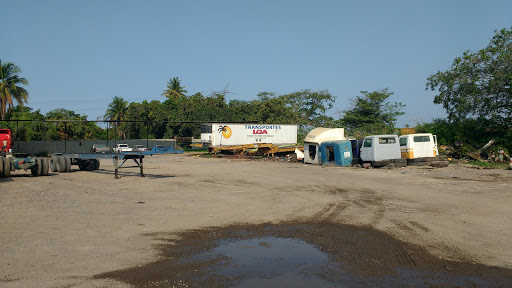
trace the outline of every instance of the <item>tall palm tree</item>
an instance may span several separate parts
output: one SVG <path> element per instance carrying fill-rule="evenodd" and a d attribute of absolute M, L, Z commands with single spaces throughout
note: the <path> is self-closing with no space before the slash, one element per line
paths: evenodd
<path fill-rule="evenodd" d="M 105 114 L 104 116 L 104 120 L 117 121 L 112 124 L 114 124 L 114 128 L 118 128 L 119 126 L 119 120 L 123 120 L 126 114 L 128 105 L 128 101 L 126 101 L 121 97 L 115 96 L 114 98 L 113 96 L 113 101 L 109 104 Z M 123 138 L 126 139 L 126 133 L 123 131 L 119 131 L 120 134 L 122 134 Z"/>
<path fill-rule="evenodd" d="M 7 106 L 12 108 L 14 100 L 21 106 L 28 101 L 28 93 L 26 89 L 19 85 L 28 85 L 28 81 L 24 78 L 19 77 L 18 74 L 21 73 L 21 69 L 17 66 L 12 63 L 8 62 L 3 65 L 0 59 L 0 109 L 1 119 L 4 119 L 7 110 Z"/>
<path fill-rule="evenodd" d="M 167 84 L 167 89 L 163 91 L 162 95 L 166 97 L 171 99 L 174 98 L 182 98 L 186 96 L 185 93 L 189 92 L 188 91 L 184 89 L 186 88 L 185 86 L 181 86 L 181 81 L 180 83 L 179 77 L 174 77 L 169 80 Z"/>

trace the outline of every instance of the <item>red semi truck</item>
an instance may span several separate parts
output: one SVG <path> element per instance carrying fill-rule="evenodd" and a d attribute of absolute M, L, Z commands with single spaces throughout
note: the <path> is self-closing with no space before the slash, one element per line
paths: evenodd
<path fill-rule="evenodd" d="M 0 152 L 4 152 L 6 153 L 11 151 L 11 133 L 10 129 L 0 129 Z"/>

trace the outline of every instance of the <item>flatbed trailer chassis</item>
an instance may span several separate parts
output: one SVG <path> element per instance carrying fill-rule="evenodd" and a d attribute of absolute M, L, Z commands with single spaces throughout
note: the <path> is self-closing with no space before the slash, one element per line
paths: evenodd
<path fill-rule="evenodd" d="M 99 169 L 99 159 L 112 159 L 115 167 L 115 179 L 119 179 L 119 170 L 127 160 L 133 160 L 140 169 L 140 176 L 145 177 L 143 169 L 143 160 L 146 155 L 153 155 L 152 151 L 143 151 L 139 152 L 132 152 L 110 153 L 76 153 L 56 154 L 51 157 L 51 166 L 52 171 L 65 172 L 69 171 L 71 165 L 78 165 L 80 170 L 86 170 L 90 171 Z M 118 163 L 122 160 L 121 164 Z"/>

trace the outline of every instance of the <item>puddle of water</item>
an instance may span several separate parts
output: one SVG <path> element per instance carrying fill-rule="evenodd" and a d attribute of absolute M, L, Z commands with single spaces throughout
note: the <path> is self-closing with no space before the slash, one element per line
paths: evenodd
<path fill-rule="evenodd" d="M 287 223 L 276 225 L 269 224 L 233 226 L 184 232 L 181 239 L 160 247 L 162 259 L 132 268 L 104 273 L 94 277 L 116 279 L 130 284 L 135 287 L 237 287 L 241 288 L 264 287 L 417 287 L 512 287 L 512 270 L 472 263 L 450 261 L 437 258 L 420 248 L 397 240 L 379 231 L 362 227 L 321 222 L 322 223 Z"/>
<path fill-rule="evenodd" d="M 204 275 L 218 275 L 225 279 L 229 279 L 229 287 L 240 288 L 281 287 L 299 288 L 306 287 L 367 287 L 368 285 L 378 287 L 425 287 L 425 276 L 429 281 L 435 287 L 454 286 L 463 287 L 477 283 L 483 287 L 489 287 L 489 283 L 477 277 L 464 277 L 450 276 L 444 273 L 425 273 L 426 271 L 414 269 L 394 269 L 395 273 L 380 277 L 364 277 L 342 270 L 340 265 L 330 260 L 329 255 L 321 251 L 316 247 L 302 240 L 288 238 L 268 237 L 240 240 L 229 239 L 221 240 L 216 248 L 199 254 L 188 261 L 201 261 L 220 258 L 224 260 L 207 268 Z"/>
<path fill-rule="evenodd" d="M 219 246 L 199 256 L 209 258 L 226 256 L 229 260 L 209 268 L 209 274 L 213 273 L 233 279 L 242 279 L 234 287 L 244 288 L 263 287 L 344 287 L 321 278 L 320 274 L 330 266 L 329 256 L 314 246 L 301 240 L 286 238 L 266 237 L 233 241 L 223 241 Z M 339 274 L 345 273 L 340 270 Z"/>

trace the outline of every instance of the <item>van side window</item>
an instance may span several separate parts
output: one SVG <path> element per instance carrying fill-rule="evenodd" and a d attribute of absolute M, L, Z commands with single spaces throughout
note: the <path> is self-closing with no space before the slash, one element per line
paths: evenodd
<path fill-rule="evenodd" d="M 372 139 L 365 139 L 363 145 L 363 147 L 372 147 Z"/>
<path fill-rule="evenodd" d="M 406 146 L 407 144 L 407 139 L 405 136 L 404 138 L 400 138 L 400 146 Z"/>
<path fill-rule="evenodd" d="M 392 137 L 387 137 L 385 138 L 379 138 L 379 144 L 392 144 L 396 143 L 396 138 Z"/>
<path fill-rule="evenodd" d="M 430 142 L 430 136 L 414 136 L 413 139 L 414 142 Z"/>
<path fill-rule="evenodd" d="M 315 160 L 316 154 L 316 146 L 312 145 L 308 145 L 309 156 L 311 160 Z"/>

